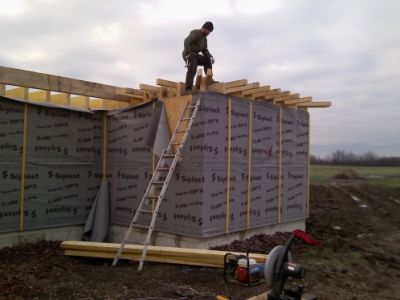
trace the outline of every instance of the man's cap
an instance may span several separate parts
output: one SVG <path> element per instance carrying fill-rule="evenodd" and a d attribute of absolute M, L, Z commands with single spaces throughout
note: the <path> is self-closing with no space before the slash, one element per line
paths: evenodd
<path fill-rule="evenodd" d="M 212 32 L 214 28 L 213 23 L 209 21 L 207 21 L 207 23 L 206 21 L 202 27 L 203 28 L 207 29 L 208 31 Z"/>

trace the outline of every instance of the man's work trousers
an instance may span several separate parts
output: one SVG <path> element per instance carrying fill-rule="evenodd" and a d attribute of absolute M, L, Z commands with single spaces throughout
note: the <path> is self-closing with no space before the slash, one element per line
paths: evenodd
<path fill-rule="evenodd" d="M 191 54 L 189 57 L 188 64 L 187 68 L 188 68 L 186 75 L 186 88 L 187 90 L 191 90 L 193 86 L 194 77 L 195 77 L 197 71 L 197 67 L 200 66 L 204 66 L 204 71 L 206 75 L 208 69 L 212 69 L 212 65 L 210 59 L 210 58 L 200 54 Z"/>

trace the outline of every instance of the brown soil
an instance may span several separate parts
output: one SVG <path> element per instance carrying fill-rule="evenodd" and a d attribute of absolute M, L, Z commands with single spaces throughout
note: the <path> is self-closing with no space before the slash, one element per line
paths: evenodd
<path fill-rule="evenodd" d="M 400 189 L 353 184 L 340 185 L 336 183 L 327 185 L 315 185 L 311 187 L 311 214 L 307 224 L 307 231 L 315 238 L 322 241 L 322 247 L 316 248 L 296 242 L 292 250 L 294 261 L 302 264 L 306 269 L 306 275 L 303 281 L 307 291 L 312 291 L 321 299 L 400 299 L 398 288 L 400 280 L 400 195 Z M 105 299 L 214 299 L 217 294 L 227 294 L 222 275 L 222 270 L 218 269 L 146 263 L 141 275 L 136 274 L 136 263 L 126 262 L 111 268 L 109 260 L 76 258 L 63 256 L 58 242 L 43 242 L 11 248 L 0 249 L 0 299 L 78 299 L 82 300 Z M 268 251 L 277 244 L 283 244 L 288 236 L 288 233 L 278 233 L 271 237 L 260 235 L 254 237 L 245 243 L 237 241 L 223 248 L 230 249 L 260 248 Z M 264 284 L 250 288 L 228 283 L 233 299 L 243 299 L 265 292 Z"/>
<path fill-rule="evenodd" d="M 365 179 L 365 177 L 359 173 L 359 172 L 352 168 L 347 168 L 338 173 L 333 176 L 332 179 L 351 180 L 360 180 Z"/>

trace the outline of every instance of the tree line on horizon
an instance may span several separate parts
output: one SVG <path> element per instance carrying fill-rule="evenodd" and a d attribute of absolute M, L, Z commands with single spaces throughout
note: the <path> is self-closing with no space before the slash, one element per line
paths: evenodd
<path fill-rule="evenodd" d="M 396 156 L 391 156 L 387 157 L 378 155 L 371 151 L 366 152 L 361 154 L 357 154 L 350 151 L 350 152 L 343 150 L 338 149 L 331 154 L 323 158 L 311 154 L 310 159 L 310 164 L 321 165 L 350 165 L 373 166 L 400 166 L 400 157 Z"/>

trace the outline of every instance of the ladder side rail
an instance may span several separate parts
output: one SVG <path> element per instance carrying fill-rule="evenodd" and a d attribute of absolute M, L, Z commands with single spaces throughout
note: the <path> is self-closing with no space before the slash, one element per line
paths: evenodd
<path fill-rule="evenodd" d="M 193 105 L 189 102 L 184 108 L 182 112 L 178 122 L 173 133 L 173 134 L 167 147 L 167 151 L 170 151 L 172 148 L 172 144 L 175 139 L 175 137 L 180 126 L 182 122 L 182 118 L 183 118 L 186 112 L 188 106 L 189 106 Z"/>
<path fill-rule="evenodd" d="M 187 129 L 184 134 L 182 138 L 181 144 L 178 148 L 178 151 L 181 152 L 184 145 L 189 134 L 189 130 L 190 130 L 193 124 L 195 118 L 199 109 L 200 104 L 200 100 L 197 100 L 195 107 L 193 111 L 189 122 L 188 123 Z"/>
<path fill-rule="evenodd" d="M 140 203 L 127 231 L 124 237 L 120 247 L 116 255 L 112 264 L 114 267 L 118 262 L 119 258 L 121 255 L 123 251 L 123 249 L 126 243 L 128 238 L 132 232 L 133 228 L 133 226 L 137 221 L 139 216 L 140 210 L 142 210 L 144 204 L 146 200 L 146 196 L 148 196 L 153 186 L 152 181 L 153 183 L 157 170 L 153 175 L 148 185 Z M 157 168 L 161 165 L 164 158 L 161 156 L 157 164 Z M 166 151 L 165 149 L 162 154 L 163 155 Z"/>

